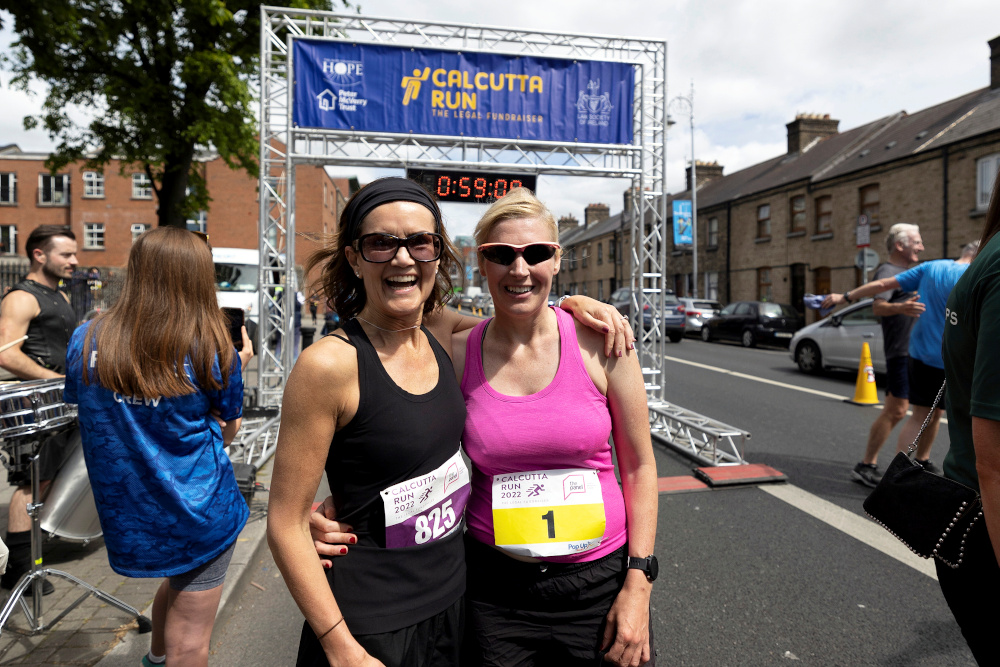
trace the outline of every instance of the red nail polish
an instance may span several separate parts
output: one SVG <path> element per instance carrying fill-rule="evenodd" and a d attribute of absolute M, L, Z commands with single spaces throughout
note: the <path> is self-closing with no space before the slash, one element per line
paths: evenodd
<path fill-rule="evenodd" d="M 355 544 L 357 542 L 357 538 L 352 536 L 349 540 L 350 545 L 351 544 Z"/>
<path fill-rule="evenodd" d="M 603 330 L 606 334 L 607 333 L 610 331 L 609 327 L 605 326 L 604 326 Z"/>
<path fill-rule="evenodd" d="M 347 549 L 346 547 L 342 547 L 340 550 L 341 555 L 342 554 L 346 554 L 347 553 Z"/>

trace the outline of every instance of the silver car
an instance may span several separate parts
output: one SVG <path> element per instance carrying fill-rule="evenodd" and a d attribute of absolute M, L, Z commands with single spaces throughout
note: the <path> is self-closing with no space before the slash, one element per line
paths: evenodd
<path fill-rule="evenodd" d="M 886 368 L 880 319 L 873 314 L 872 300 L 866 299 L 843 309 L 796 332 L 789 346 L 791 356 L 801 371 L 808 373 L 819 373 L 829 368 L 857 369 L 862 352 L 863 343 L 868 342 L 875 371 L 883 374 Z"/>
<path fill-rule="evenodd" d="M 700 334 L 701 329 L 705 321 L 715 316 L 722 307 L 719 301 L 703 299 L 696 299 L 688 297 L 683 297 L 678 299 L 684 307 L 684 311 L 686 316 L 686 333 L 695 335 Z"/>

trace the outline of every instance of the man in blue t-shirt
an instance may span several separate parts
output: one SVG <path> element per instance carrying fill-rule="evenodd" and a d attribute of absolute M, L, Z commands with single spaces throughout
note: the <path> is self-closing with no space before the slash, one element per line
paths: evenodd
<path fill-rule="evenodd" d="M 909 402 L 913 412 L 901 430 L 896 451 L 905 451 L 916 436 L 934 404 L 936 396 L 944 381 L 944 367 L 941 350 L 945 320 L 946 303 L 950 293 L 977 253 L 979 245 L 977 241 L 964 245 L 959 260 L 934 260 L 916 266 L 895 276 L 871 282 L 850 291 L 853 298 L 864 298 L 886 290 L 897 289 L 917 292 L 926 311 L 918 318 L 910 336 L 909 347 Z M 940 470 L 929 459 L 929 453 L 936 436 L 945 404 L 943 395 L 918 445 L 914 459 L 927 470 L 939 474 Z"/>

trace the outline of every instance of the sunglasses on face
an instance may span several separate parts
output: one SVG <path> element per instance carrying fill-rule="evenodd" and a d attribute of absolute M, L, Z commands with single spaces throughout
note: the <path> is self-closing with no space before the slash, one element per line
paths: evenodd
<path fill-rule="evenodd" d="M 518 254 L 522 256 L 527 264 L 533 266 L 552 258 L 561 246 L 557 243 L 544 242 L 516 245 L 501 243 L 488 243 L 478 246 L 478 250 L 488 262 L 506 266 L 513 264 Z"/>
<path fill-rule="evenodd" d="M 443 237 L 436 233 L 422 232 L 403 238 L 383 233 L 375 233 L 363 235 L 355 241 L 355 247 L 364 259 L 371 263 L 385 263 L 391 261 L 396 255 L 400 247 L 405 247 L 411 258 L 418 262 L 431 262 L 440 259 L 443 251 Z"/>

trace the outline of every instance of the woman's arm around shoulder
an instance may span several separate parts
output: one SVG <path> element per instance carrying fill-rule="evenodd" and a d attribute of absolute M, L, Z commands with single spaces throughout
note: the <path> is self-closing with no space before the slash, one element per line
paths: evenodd
<path fill-rule="evenodd" d="M 352 345 L 334 337 L 326 337 L 302 352 L 287 382 L 282 403 L 281 423 L 270 490 L 267 533 L 269 546 L 289 590 L 306 619 L 320 640 L 331 666 L 350 665 L 379 665 L 352 636 L 328 584 L 309 530 L 309 514 L 325 465 L 329 447 L 336 429 L 350 421 L 357 409 L 359 395 L 357 357 Z"/>

